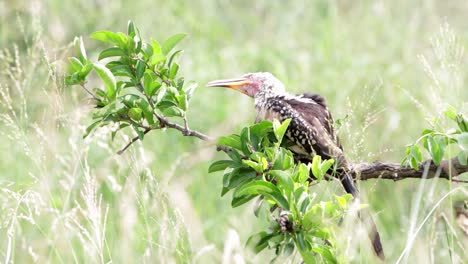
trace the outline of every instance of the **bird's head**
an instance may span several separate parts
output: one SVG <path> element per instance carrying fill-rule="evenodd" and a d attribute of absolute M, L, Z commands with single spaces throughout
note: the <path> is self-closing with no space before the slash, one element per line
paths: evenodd
<path fill-rule="evenodd" d="M 283 93 L 285 90 L 283 83 L 270 73 L 268 72 L 257 72 L 255 73 L 250 73 L 246 74 L 239 78 L 231 79 L 218 80 L 209 82 L 206 86 L 209 87 L 221 87 L 230 88 L 236 90 L 245 94 L 251 97 L 256 97 L 261 95 L 266 96 L 273 94 Z"/>

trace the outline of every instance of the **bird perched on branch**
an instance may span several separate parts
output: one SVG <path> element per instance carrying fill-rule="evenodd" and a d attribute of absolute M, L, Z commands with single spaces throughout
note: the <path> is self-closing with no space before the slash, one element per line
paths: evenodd
<path fill-rule="evenodd" d="M 310 158 L 316 155 L 320 155 L 324 159 L 334 159 L 338 169 L 340 180 L 345 190 L 356 198 L 360 195 L 352 179 L 348 174 L 349 166 L 333 127 L 333 119 L 322 96 L 314 94 L 307 94 L 293 95 L 286 92 L 284 84 L 270 73 L 266 72 L 259 72 L 246 74 L 240 78 L 211 81 L 206 85 L 209 87 L 220 87 L 231 88 L 254 98 L 255 108 L 257 113 L 256 122 L 264 120 L 272 121 L 276 119 L 282 122 L 287 119 L 292 119 L 286 132 L 286 137 L 294 144 L 289 149 L 297 156 L 305 156 Z M 360 212 L 360 218 L 369 227 L 369 235 L 373 245 L 373 249 L 379 258 L 384 259 L 384 254 L 379 235 L 374 222 L 369 212 Z"/>

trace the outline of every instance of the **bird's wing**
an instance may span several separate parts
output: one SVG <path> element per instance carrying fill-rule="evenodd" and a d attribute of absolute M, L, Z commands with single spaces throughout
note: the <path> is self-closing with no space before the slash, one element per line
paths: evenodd
<path fill-rule="evenodd" d="M 324 158 L 331 158 L 338 159 L 337 162 L 340 161 L 341 165 L 345 166 L 346 161 L 344 159 L 343 151 L 334 131 L 332 117 L 326 105 L 324 98 L 318 95 L 312 94 L 304 94 L 290 98 L 285 98 L 286 103 L 291 107 L 299 118 L 302 126 L 307 130 L 313 144 L 312 145 L 316 153 L 320 155 Z"/>

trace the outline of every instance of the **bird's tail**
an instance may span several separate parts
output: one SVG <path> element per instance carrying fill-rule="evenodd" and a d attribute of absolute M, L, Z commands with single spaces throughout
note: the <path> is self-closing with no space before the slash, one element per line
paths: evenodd
<path fill-rule="evenodd" d="M 369 210 L 363 209 L 359 211 L 358 215 L 360 219 L 367 228 L 369 237 L 372 243 L 373 249 L 375 253 L 381 260 L 385 260 L 385 257 L 383 248 L 378 230 Z M 353 181 L 349 175 L 345 173 L 343 177 L 341 178 L 341 182 L 346 192 L 352 194 L 355 199 L 359 197 L 359 193 Z"/>

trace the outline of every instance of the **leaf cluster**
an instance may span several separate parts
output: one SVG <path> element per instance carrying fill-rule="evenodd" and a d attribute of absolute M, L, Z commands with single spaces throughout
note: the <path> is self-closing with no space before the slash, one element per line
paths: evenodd
<path fill-rule="evenodd" d="M 75 38 L 75 44 L 78 56 L 69 58 L 71 68 L 65 80 L 68 85 L 80 85 L 92 95 L 95 101 L 95 108 L 92 114 L 93 122 L 87 129 L 85 137 L 98 127 L 110 124 L 118 124 L 116 131 L 112 135 L 113 139 L 116 132 L 126 127 L 132 127 L 141 140 L 150 129 L 162 128 L 161 117 L 171 117 L 184 118 L 192 94 L 197 85 L 193 83 L 186 84 L 183 78 L 178 76 L 179 70 L 179 65 L 176 61 L 182 50 L 174 50 L 175 46 L 187 35 L 177 34 L 170 37 L 161 44 L 152 38 L 150 42 L 145 42 L 133 22 L 129 21 L 127 29 L 127 33 L 107 31 L 98 31 L 91 34 L 90 38 L 104 43 L 107 47 L 99 53 L 97 61 L 93 61 L 87 57 L 86 52 L 82 38 Z M 94 71 L 102 82 L 102 87 L 89 90 L 85 87 L 89 74 Z"/>
<path fill-rule="evenodd" d="M 439 165 L 444 157 L 444 156 L 448 155 L 447 152 L 449 145 L 455 145 L 458 150 L 457 157 L 461 165 L 468 165 L 468 122 L 462 114 L 457 112 L 452 106 L 448 106 L 447 110 L 443 112 L 444 117 L 456 123 L 457 127 L 445 131 L 437 128 L 438 119 L 434 121 L 433 128 L 429 129 L 425 129 L 422 133 L 420 138 L 414 143 L 407 146 L 406 151 L 406 155 L 401 164 L 408 164 L 417 171 L 419 168 L 419 163 L 423 161 L 423 155 L 420 147 L 422 147 L 430 156 L 435 165 Z"/>
<path fill-rule="evenodd" d="M 275 250 L 277 256 L 287 256 L 298 250 L 306 264 L 319 262 L 330 263 L 337 263 L 337 254 L 333 238 L 333 230 L 344 213 L 352 196 L 348 194 L 343 196 L 335 196 L 333 201 L 315 201 L 316 194 L 309 190 L 309 186 L 312 181 L 320 181 L 333 164 L 333 160 L 326 160 L 322 162 L 320 156 L 314 157 L 311 164 L 296 163 L 292 153 L 284 146 L 289 143 L 283 138 L 289 124 L 289 119 L 281 123 L 275 120 L 274 122 L 264 121 L 249 127 L 243 128 L 240 133 L 220 138 L 217 144 L 232 148 L 228 155 L 229 159 L 216 161 L 209 168 L 209 172 L 224 171 L 222 196 L 232 191 L 232 207 L 240 206 L 253 199 L 259 198 L 254 212 L 257 217 L 263 218 L 270 223 L 269 228 L 251 236 L 247 243 L 257 253 L 268 247 Z"/>

